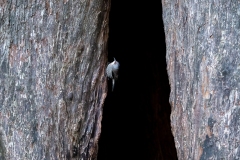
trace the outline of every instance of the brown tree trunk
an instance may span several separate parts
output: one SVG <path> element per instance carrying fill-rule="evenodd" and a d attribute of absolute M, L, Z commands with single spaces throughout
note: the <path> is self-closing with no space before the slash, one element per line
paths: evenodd
<path fill-rule="evenodd" d="M 166 37 L 168 73 L 171 86 L 170 102 L 172 107 L 171 121 L 172 129 L 179 160 L 196 159 L 213 159 L 218 160 L 223 159 L 234 160 L 240 158 L 240 75 L 240 55 L 239 51 L 240 27 L 240 5 L 239 1 L 230 1 L 226 0 L 216 1 L 210 1 L 204 0 L 200 1 L 172 0 L 162 0 L 164 25 Z"/>
<path fill-rule="evenodd" d="M 85 160 L 90 159 L 96 159 L 98 142 L 101 126 L 102 112 L 102 108 L 107 91 L 106 86 L 105 69 L 107 60 L 106 47 L 108 36 L 108 20 L 110 5 L 110 0 L 64 0 L 26 1 L 4 0 L 0 2 L 0 39 L 0 133 L 0 159 L 14 160 L 19 159 L 81 159 Z"/>

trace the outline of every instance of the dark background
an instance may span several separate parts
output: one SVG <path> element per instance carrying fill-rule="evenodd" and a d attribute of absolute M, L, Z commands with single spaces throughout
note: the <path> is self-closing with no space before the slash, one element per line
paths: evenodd
<path fill-rule="evenodd" d="M 102 131 L 99 144 L 98 160 L 147 160 L 168 159 L 166 160 L 176 159 L 176 152 L 170 126 L 170 113 L 171 109 L 168 102 L 170 90 L 166 67 L 166 53 L 165 38 L 162 17 L 162 8 L 161 3 L 145 2 L 138 1 L 134 3 L 113 0 L 111 4 L 109 31 L 108 56 L 109 62 L 113 61 L 114 56 L 120 64 L 120 69 L 119 78 L 115 85 L 114 92 L 111 91 L 111 80 L 108 84 L 109 89 L 103 110 Z"/>

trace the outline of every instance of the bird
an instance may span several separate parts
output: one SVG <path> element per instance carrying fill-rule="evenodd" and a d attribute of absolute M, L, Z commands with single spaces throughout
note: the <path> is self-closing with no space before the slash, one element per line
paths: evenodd
<path fill-rule="evenodd" d="M 113 91 L 115 83 L 115 82 L 118 78 L 118 73 L 120 65 L 118 61 L 117 62 L 115 58 L 114 57 L 114 61 L 108 64 L 108 65 L 106 69 L 107 77 L 111 79 L 112 79 L 112 91 Z"/>

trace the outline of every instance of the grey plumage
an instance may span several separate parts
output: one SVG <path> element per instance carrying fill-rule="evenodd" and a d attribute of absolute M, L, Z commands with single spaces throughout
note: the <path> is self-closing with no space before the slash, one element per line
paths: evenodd
<path fill-rule="evenodd" d="M 108 65 L 106 70 L 107 76 L 107 77 L 112 79 L 112 91 L 113 91 L 115 83 L 115 82 L 118 78 L 118 73 L 119 67 L 120 65 L 118 61 L 117 62 L 115 58 L 114 57 L 114 61 L 109 64 Z"/>

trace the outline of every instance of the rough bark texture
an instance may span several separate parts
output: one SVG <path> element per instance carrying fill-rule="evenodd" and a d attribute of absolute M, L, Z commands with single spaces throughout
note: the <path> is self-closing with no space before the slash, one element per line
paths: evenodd
<path fill-rule="evenodd" d="M 101 127 L 102 111 L 103 102 L 106 96 L 106 87 L 105 68 L 107 60 L 106 55 L 106 46 L 108 35 L 108 17 L 110 6 L 110 0 L 47 0 L 43 1 L 37 0 L 35 1 L 19 0 L 0 1 L 0 99 L 0 159 L 14 160 L 19 159 L 95 159 L 97 152 L 97 145 Z"/>
<path fill-rule="evenodd" d="M 163 17 L 165 29 L 167 50 L 167 61 L 169 78 L 171 86 L 170 102 L 172 107 L 171 121 L 172 129 L 179 160 L 196 159 L 213 159 L 217 160 L 222 159 L 234 160 L 240 158 L 240 75 L 240 56 L 239 52 L 240 26 L 240 1 L 232 1 L 226 0 L 216 1 L 201 0 L 203 1 L 185 0 L 162 0 L 163 10 Z"/>

